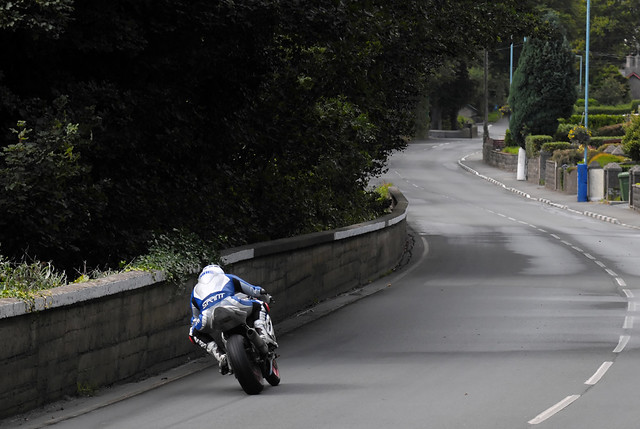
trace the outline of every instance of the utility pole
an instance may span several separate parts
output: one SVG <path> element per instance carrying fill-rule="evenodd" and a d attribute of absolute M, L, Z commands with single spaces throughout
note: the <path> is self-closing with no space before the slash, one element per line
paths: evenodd
<path fill-rule="evenodd" d="M 484 115 L 483 138 L 483 145 L 487 142 L 489 137 L 488 124 L 488 52 L 486 48 L 484 50 Z"/>
<path fill-rule="evenodd" d="M 511 86 L 512 83 L 513 77 L 513 64 L 514 48 L 513 41 L 510 46 L 510 75 L 509 73 L 510 79 L 509 81 Z"/>

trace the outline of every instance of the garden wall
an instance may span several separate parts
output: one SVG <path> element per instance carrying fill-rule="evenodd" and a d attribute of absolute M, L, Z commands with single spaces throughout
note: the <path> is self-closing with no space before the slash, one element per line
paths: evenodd
<path fill-rule="evenodd" d="M 0 299 L 0 361 L 4 371 L 0 381 L 0 418 L 27 411 L 83 390 L 88 391 L 118 382 L 131 380 L 157 373 L 203 354 L 187 340 L 190 313 L 189 296 L 197 275 L 180 287 L 166 281 L 161 273 L 127 272 L 98 280 L 56 288 L 30 303 L 12 299 Z M 405 251 L 407 200 L 395 189 L 391 191 L 396 203 L 392 213 L 374 221 L 341 229 L 225 250 L 223 256 L 229 271 L 240 275 L 248 281 L 266 288 L 275 297 L 274 320 L 279 321 L 317 302 L 365 284 L 389 272 L 397 266 Z"/>
<path fill-rule="evenodd" d="M 636 211 L 640 212 L 640 200 L 640 185 L 635 184 L 631 184 L 631 189 L 633 205 L 631 205 L 631 208 L 635 211 Z"/>
<path fill-rule="evenodd" d="M 518 155 L 500 152 L 500 150 L 504 144 L 504 140 L 495 140 L 487 137 L 487 141 L 483 145 L 483 158 L 486 164 L 502 169 L 506 171 L 515 172 L 517 171 Z"/>

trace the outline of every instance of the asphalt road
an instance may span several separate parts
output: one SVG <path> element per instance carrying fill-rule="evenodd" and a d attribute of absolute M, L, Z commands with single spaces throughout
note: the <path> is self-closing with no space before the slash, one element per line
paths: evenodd
<path fill-rule="evenodd" d="M 249 398 L 232 377 L 221 377 L 214 368 L 207 368 L 109 406 L 55 424 L 55 428 L 178 428 L 209 427 L 232 428 L 431 428 L 436 429 L 595 428 L 639 428 L 640 344 L 638 312 L 640 305 L 640 265 L 636 256 L 639 231 L 587 217 L 515 195 L 460 168 L 458 160 L 481 149 L 480 139 L 460 141 L 419 141 L 392 158 L 385 178 L 400 188 L 410 202 L 408 219 L 414 243 L 410 265 L 370 286 L 373 293 L 279 337 L 282 384 Z M 50 419 L 57 422 L 61 411 Z"/>

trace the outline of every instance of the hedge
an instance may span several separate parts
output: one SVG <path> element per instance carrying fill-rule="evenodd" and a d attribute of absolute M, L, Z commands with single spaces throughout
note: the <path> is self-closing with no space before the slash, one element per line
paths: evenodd
<path fill-rule="evenodd" d="M 622 138 L 625 136 L 594 136 L 590 138 L 589 145 L 596 148 L 608 143 L 620 143 Z"/>
<path fill-rule="evenodd" d="M 525 147 L 527 158 L 532 158 L 538 155 L 542 146 L 546 143 L 552 142 L 554 140 L 552 136 L 546 135 L 530 135 L 525 138 Z"/>
<path fill-rule="evenodd" d="M 626 122 L 626 115 L 618 115 L 596 114 L 593 115 L 589 114 L 588 120 L 588 124 L 590 129 L 597 129 L 603 127 L 617 124 Z M 568 119 L 559 119 L 559 124 L 580 124 L 584 122 L 584 119 L 582 115 L 573 115 Z"/>
<path fill-rule="evenodd" d="M 549 152 L 553 152 L 557 150 L 563 150 L 570 149 L 573 147 L 571 143 L 565 142 L 547 142 L 549 143 L 544 143 L 541 148 L 541 151 Z"/>

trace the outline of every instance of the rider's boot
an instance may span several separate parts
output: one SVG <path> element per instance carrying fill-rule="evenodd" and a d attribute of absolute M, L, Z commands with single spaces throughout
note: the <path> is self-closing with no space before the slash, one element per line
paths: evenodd
<path fill-rule="evenodd" d="M 217 345 L 215 341 L 211 341 L 206 345 L 205 350 L 210 354 L 218 361 L 219 365 L 219 372 L 223 375 L 229 374 L 231 373 L 226 354 L 220 352 Z"/>
<path fill-rule="evenodd" d="M 257 332 L 260 336 L 266 343 L 270 350 L 273 350 L 279 346 L 276 341 L 275 332 L 270 317 L 264 305 L 262 305 L 259 312 L 258 316 L 254 322 L 254 327 Z"/>

